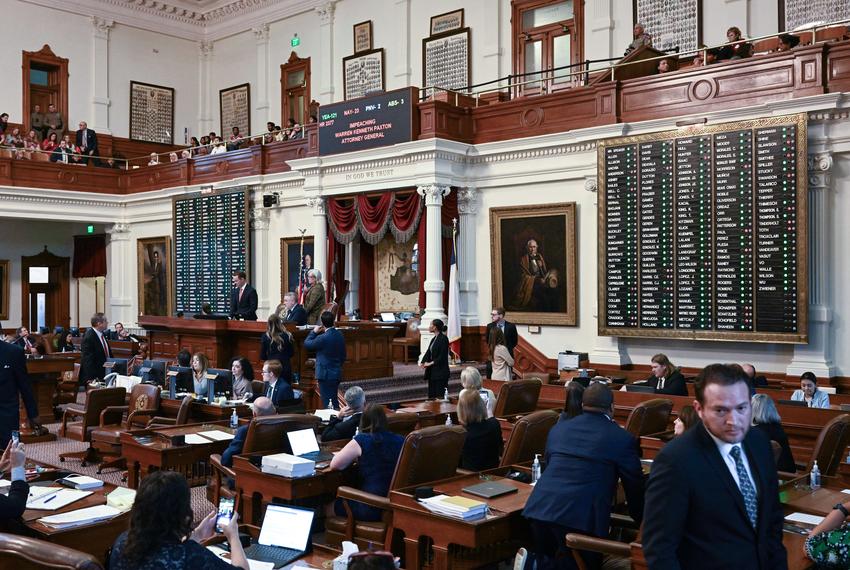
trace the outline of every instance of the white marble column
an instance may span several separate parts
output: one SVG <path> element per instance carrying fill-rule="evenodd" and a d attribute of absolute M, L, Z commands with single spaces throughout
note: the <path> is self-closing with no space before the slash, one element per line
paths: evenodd
<path fill-rule="evenodd" d="M 266 124 L 270 119 L 269 66 L 269 42 L 270 36 L 269 25 L 264 23 L 252 29 L 256 40 L 256 62 L 257 68 L 256 91 L 256 104 L 253 125 L 254 134 L 266 131 Z"/>
<path fill-rule="evenodd" d="M 614 46 L 613 30 L 614 26 L 612 0 L 589 0 L 585 6 L 586 28 L 588 32 L 586 36 L 586 45 L 596 48 L 586 53 L 599 54 L 594 57 L 602 59 L 609 57 L 613 57 L 622 53 L 620 46 Z M 625 25 L 631 30 L 631 20 Z M 631 31 L 626 36 L 631 37 Z M 600 64 L 595 67 L 603 66 Z"/>
<path fill-rule="evenodd" d="M 260 321 L 264 320 L 277 306 L 281 301 L 276 293 L 278 286 L 271 283 L 269 279 L 268 260 L 275 256 L 270 253 L 269 233 L 270 209 L 259 207 L 251 210 L 250 222 L 252 233 L 251 239 L 253 254 L 251 262 L 251 273 L 248 277 L 258 293 L 258 307 L 257 314 Z"/>
<path fill-rule="evenodd" d="M 833 344 L 831 329 L 833 314 L 829 293 L 831 248 L 830 237 L 832 235 L 829 192 L 832 185 L 832 170 L 833 161 L 831 153 L 825 152 L 809 153 L 808 162 L 808 214 L 809 250 L 808 286 L 809 290 L 808 319 L 808 332 L 809 342 L 805 345 L 795 345 L 793 358 L 786 370 L 787 375 L 797 377 L 804 372 L 811 371 L 819 377 L 829 377 L 834 374 L 835 368 L 832 356 Z"/>
<path fill-rule="evenodd" d="M 510 73 L 510 58 L 502 57 L 506 51 L 502 48 L 503 34 L 503 28 L 502 24 L 505 10 L 502 6 L 503 2 L 492 2 L 488 4 L 484 17 L 488 32 L 485 36 L 481 56 L 481 66 L 476 69 L 476 75 L 489 78 L 504 77 Z M 510 12 L 505 18 L 510 18 Z M 509 46 L 510 42 L 509 36 L 507 40 Z"/>
<path fill-rule="evenodd" d="M 460 316 L 461 326 L 471 326 L 478 325 L 481 321 L 478 309 L 478 285 L 476 267 L 476 215 L 478 211 L 480 191 L 473 187 L 466 187 L 458 190 L 458 202 L 459 224 L 457 248 L 458 252 L 458 269 Z"/>
<path fill-rule="evenodd" d="M 336 0 L 331 0 L 315 9 L 320 21 L 319 34 L 319 61 L 326 62 L 333 62 L 335 57 L 334 50 L 333 35 L 334 13 Z M 330 64 L 322 66 L 319 75 L 319 102 L 325 104 L 335 102 L 335 92 L 333 79 L 335 66 Z"/>
<path fill-rule="evenodd" d="M 426 228 L 426 279 L 424 283 L 424 287 L 426 294 L 426 306 L 422 315 L 420 329 L 421 334 L 420 353 L 424 354 L 433 335 L 427 331 L 433 319 L 440 319 L 446 324 L 447 317 L 443 303 L 443 293 L 445 286 L 442 272 L 441 225 L 441 211 L 444 197 L 450 192 L 450 186 L 439 184 L 429 184 L 416 187 L 419 195 L 424 196 L 427 215 Z"/>
<path fill-rule="evenodd" d="M 198 139 L 214 130 L 214 126 L 211 101 L 211 69 L 213 54 L 213 42 L 209 41 L 198 42 L 199 80 L 198 103 L 198 130 L 196 134 Z"/>
<path fill-rule="evenodd" d="M 91 67 L 92 73 L 92 104 L 90 117 L 80 117 L 79 120 L 86 121 L 89 127 L 100 133 L 111 134 L 109 122 L 109 79 L 108 72 L 109 32 L 114 23 L 114 21 L 92 16 L 90 20 L 93 26 Z M 75 124 L 69 120 L 68 124 Z"/>
<path fill-rule="evenodd" d="M 413 85 L 410 49 L 408 39 L 411 33 L 410 28 L 410 0 L 395 0 L 393 8 L 394 12 L 393 23 L 394 21 L 394 33 L 401 41 L 395 42 L 393 48 L 393 59 L 396 63 L 396 69 L 394 70 L 395 82 L 396 85 Z"/>
<path fill-rule="evenodd" d="M 350 312 L 359 308 L 359 285 L 360 273 L 359 269 L 360 261 L 360 240 L 356 239 L 351 243 L 346 246 L 346 277 L 349 281 L 349 287 L 347 296 L 345 300 L 345 305 L 346 311 Z"/>
<path fill-rule="evenodd" d="M 137 298 L 136 291 L 137 275 L 131 273 L 131 267 L 134 271 L 137 265 L 127 261 L 134 259 L 136 254 L 130 236 L 130 225 L 118 222 L 113 225 L 105 231 L 109 236 L 107 247 L 107 289 L 109 293 L 109 300 L 106 314 L 110 322 L 121 322 L 128 326 L 137 326 L 137 315 L 141 312 L 141 308 L 137 308 L 134 313 L 132 309 L 134 302 Z"/>
<path fill-rule="evenodd" d="M 327 267 L 327 228 L 326 205 L 325 200 L 322 196 L 306 198 L 308 205 L 312 208 L 313 214 L 313 226 L 314 246 L 313 267 L 321 272 L 323 283 L 326 291 L 328 291 L 328 281 L 329 277 L 326 273 Z"/>

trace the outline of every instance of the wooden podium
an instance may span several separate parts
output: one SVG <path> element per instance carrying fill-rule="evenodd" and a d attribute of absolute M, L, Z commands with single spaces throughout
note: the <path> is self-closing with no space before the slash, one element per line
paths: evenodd
<path fill-rule="evenodd" d="M 58 355 L 47 355 L 40 358 L 28 358 L 26 362 L 28 374 L 36 402 L 39 415 L 44 421 L 53 417 L 53 397 L 58 383 L 64 372 L 74 370 L 74 357 L 66 357 Z M 30 426 L 23 400 L 19 398 L 20 416 L 20 423 L 19 428 L 21 441 L 25 443 L 32 443 L 56 440 L 56 435 L 48 432 L 42 435 L 36 435 Z"/>

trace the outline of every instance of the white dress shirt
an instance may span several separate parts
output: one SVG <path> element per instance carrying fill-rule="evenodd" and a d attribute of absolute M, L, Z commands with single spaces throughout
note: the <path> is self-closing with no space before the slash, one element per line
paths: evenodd
<path fill-rule="evenodd" d="M 746 453 L 741 444 L 732 444 L 719 439 L 710 432 L 706 430 L 717 445 L 718 450 L 726 465 L 733 479 L 740 489 L 741 485 L 739 479 L 735 460 L 730 453 L 733 447 L 741 447 L 741 459 L 754 490 L 758 497 L 758 488 L 752 474 Z"/>

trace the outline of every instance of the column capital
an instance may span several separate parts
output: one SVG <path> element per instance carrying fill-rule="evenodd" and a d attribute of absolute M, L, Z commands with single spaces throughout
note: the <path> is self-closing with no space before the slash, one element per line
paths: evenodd
<path fill-rule="evenodd" d="M 93 27 L 93 34 L 95 38 L 104 39 L 109 40 L 109 30 L 114 26 L 114 21 L 91 15 L 90 20 Z"/>
<path fill-rule="evenodd" d="M 324 198 L 321 196 L 312 196 L 307 198 L 306 199 L 307 204 L 313 211 L 313 216 L 326 216 L 326 204 Z"/>
<path fill-rule="evenodd" d="M 130 224 L 122 222 L 117 222 L 110 227 L 106 229 L 106 233 L 110 235 L 112 241 L 121 240 L 125 240 L 129 239 L 130 229 Z"/>
<path fill-rule="evenodd" d="M 328 25 L 333 23 L 333 18 L 335 10 L 335 4 L 337 0 L 330 0 L 323 5 L 315 7 L 315 11 L 318 15 L 320 20 L 320 25 Z"/>
<path fill-rule="evenodd" d="M 478 203 L 478 198 L 480 195 L 480 191 L 474 187 L 464 187 L 457 190 L 458 204 L 458 210 L 460 215 L 473 215 L 477 213 L 479 204 Z"/>
<path fill-rule="evenodd" d="M 443 198 L 448 195 L 451 189 L 450 185 L 436 184 L 429 184 L 417 186 L 417 193 L 421 196 L 425 197 L 425 202 L 426 206 L 441 206 L 443 202 Z"/>
<path fill-rule="evenodd" d="M 268 23 L 263 23 L 251 29 L 258 43 L 263 42 L 267 42 L 270 37 L 270 28 Z"/>
<path fill-rule="evenodd" d="M 270 221 L 270 213 L 268 208 L 256 208 L 251 210 L 250 215 L 250 221 L 251 229 L 259 231 L 266 231 L 269 229 Z"/>
<path fill-rule="evenodd" d="M 831 152 L 817 152 L 808 154 L 808 183 L 810 188 L 829 188 L 831 185 L 833 160 Z"/>
<path fill-rule="evenodd" d="M 211 41 L 207 41 L 206 40 L 198 42 L 199 54 L 201 58 L 208 58 L 212 56 L 214 47 L 214 43 Z"/>

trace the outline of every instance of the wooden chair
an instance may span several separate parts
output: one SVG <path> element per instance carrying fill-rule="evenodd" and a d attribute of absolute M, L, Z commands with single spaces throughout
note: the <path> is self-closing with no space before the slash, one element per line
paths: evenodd
<path fill-rule="evenodd" d="M 809 472 L 816 459 L 822 476 L 832 476 L 836 475 L 838 468 L 844 461 L 844 453 L 850 442 L 850 414 L 845 414 L 834 418 L 823 427 L 815 443 L 811 458 L 806 466 L 797 465 L 798 471 Z M 787 479 L 797 477 L 796 473 L 779 472 L 780 479 Z"/>
<path fill-rule="evenodd" d="M 53 397 L 54 413 L 57 419 L 61 419 L 63 412 L 58 406 L 65 404 L 72 404 L 76 402 L 78 391 L 80 364 L 75 362 L 73 370 L 64 372 L 62 378 L 57 384 Z"/>
<path fill-rule="evenodd" d="M 253 418 L 249 424 L 244 445 L 240 455 L 263 452 L 283 452 L 285 433 L 295 430 L 309 428 L 315 429 L 321 420 L 316 416 L 296 414 L 282 414 L 277 415 Z M 208 487 L 208 498 L 214 505 L 218 505 L 221 496 L 236 497 L 236 492 L 230 489 L 226 482 L 235 479 L 235 473 L 230 467 L 224 466 L 221 462 L 221 454 L 211 454 L 210 459 L 212 467 L 212 474 Z"/>
<path fill-rule="evenodd" d="M 671 400 L 662 398 L 657 398 L 648 400 L 642 402 L 632 410 L 627 419 L 625 429 L 636 437 L 658 434 L 667 430 L 671 411 L 674 403 Z"/>
<path fill-rule="evenodd" d="M 552 410 L 540 410 L 522 417 L 516 422 L 505 446 L 504 452 L 500 462 L 500 466 L 506 466 L 533 460 L 536 453 L 542 455 L 545 451 L 546 443 L 549 432 L 559 419 L 559 414 Z"/>
<path fill-rule="evenodd" d="M 0 533 L 0 568 L 13 568 L 17 570 L 103 570 L 103 566 L 94 556 L 57 544 L 15 534 Z"/>
<path fill-rule="evenodd" d="M 414 486 L 455 476 L 460 460 L 466 433 L 465 429 L 459 426 L 433 426 L 411 432 L 405 439 L 390 485 L 390 490 Z M 392 511 L 388 497 L 379 496 L 347 486 L 340 486 L 336 496 L 343 500 L 346 517 L 333 516 L 326 519 L 326 542 L 331 545 L 340 545 L 343 540 L 353 541 L 363 548 L 367 548 L 370 544 L 378 544 L 388 551 L 392 546 Z M 366 504 L 383 510 L 382 521 L 372 522 L 355 520 L 348 504 L 349 500 Z"/>
<path fill-rule="evenodd" d="M 193 400 L 192 396 L 185 396 L 181 402 L 176 418 L 172 418 L 156 416 L 150 419 L 146 428 L 150 429 L 162 427 L 167 427 L 183 425 L 188 423 L 190 407 Z"/>
<path fill-rule="evenodd" d="M 69 408 L 64 411 L 60 433 L 64 437 L 90 443 L 92 431 L 99 426 L 101 414 L 108 406 L 124 406 L 126 394 L 125 388 L 101 388 L 92 390 L 88 393 L 86 405 L 81 414 L 78 410 Z M 81 458 L 81 466 L 85 466 L 87 461 L 91 461 L 93 448 L 89 447 L 86 451 L 61 453 L 59 457 L 62 463 L 68 458 Z M 68 422 L 75 417 L 80 417 L 78 421 Z"/>
<path fill-rule="evenodd" d="M 328 311 L 332 313 L 334 317 L 334 321 L 336 322 L 338 318 L 339 306 L 338 302 L 333 302 L 326 303 L 322 308 L 320 314 Z"/>
<path fill-rule="evenodd" d="M 581 550 L 600 553 L 607 557 L 613 558 L 622 563 L 616 567 L 631 568 L 630 560 L 631 554 L 631 549 L 630 544 L 613 540 L 600 538 L 576 533 L 568 533 L 565 538 L 567 546 L 572 549 L 574 558 L 579 570 L 590 570 L 590 568 L 581 557 L 578 551 Z"/>
<path fill-rule="evenodd" d="M 542 383 L 539 379 L 524 380 L 507 381 L 501 386 L 494 410 L 494 417 L 501 418 L 529 413 L 535 411 L 539 397 Z"/>
<path fill-rule="evenodd" d="M 414 352 L 418 353 L 420 345 L 420 319 L 412 317 L 408 319 L 404 337 L 401 337 L 392 339 L 393 360 L 402 360 L 406 365 L 409 361 L 411 348 L 415 349 Z M 397 353 L 401 353 L 399 358 Z"/>
<path fill-rule="evenodd" d="M 150 384 L 138 384 L 131 389 L 128 405 L 107 407 L 101 414 L 99 427 L 93 431 L 91 435 L 92 447 L 96 449 L 100 456 L 113 459 L 102 461 L 98 466 L 97 471 L 99 475 L 104 468 L 113 467 L 125 468 L 126 460 L 122 456 L 121 434 L 129 430 L 144 428 L 160 408 L 160 390 L 158 386 Z"/>

